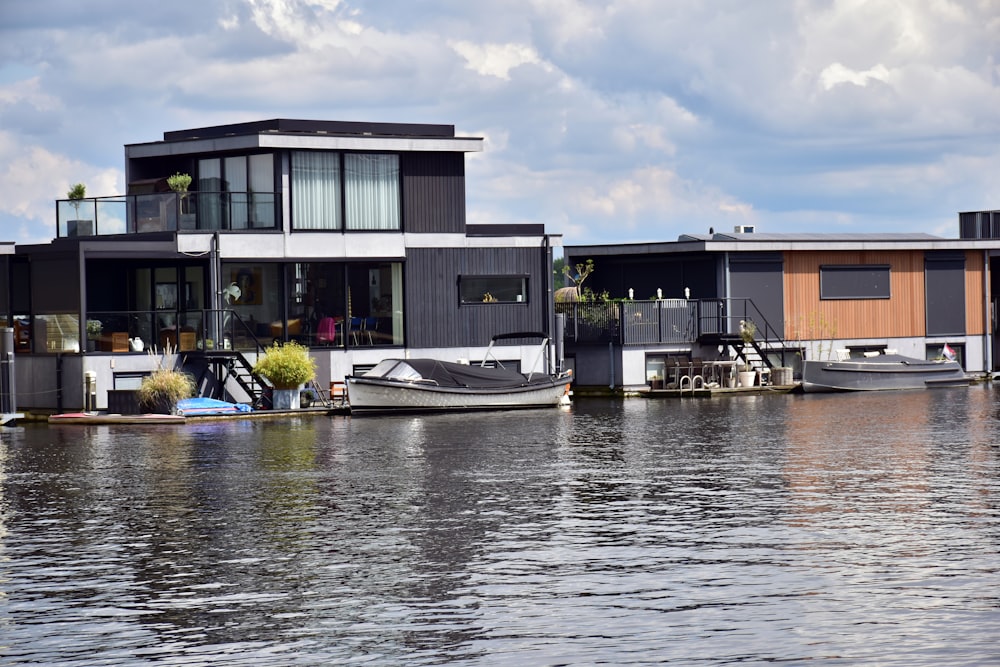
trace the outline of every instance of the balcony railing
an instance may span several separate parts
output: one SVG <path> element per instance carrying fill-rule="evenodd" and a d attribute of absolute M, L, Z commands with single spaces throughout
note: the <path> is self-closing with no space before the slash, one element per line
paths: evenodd
<path fill-rule="evenodd" d="M 720 298 L 699 300 L 669 299 L 649 301 L 633 301 L 582 303 L 561 303 L 556 306 L 557 311 L 566 313 L 565 341 L 586 344 L 611 342 L 620 345 L 673 344 L 689 344 L 708 337 L 722 340 L 739 336 L 741 321 L 752 321 L 756 328 L 756 340 L 767 343 L 781 343 L 781 333 L 771 326 L 749 298 Z"/>
<path fill-rule="evenodd" d="M 78 200 L 57 200 L 57 238 L 173 231 L 259 231 L 280 229 L 280 193 L 248 192 L 213 192 L 197 191 L 184 193 L 173 192 L 89 198 Z"/>
<path fill-rule="evenodd" d="M 558 304 L 557 311 L 567 313 L 565 336 L 566 341 L 578 343 L 614 343 L 624 345 L 635 345 L 657 343 L 692 343 L 696 337 L 695 329 L 697 310 L 697 303 L 693 301 L 666 299 L 664 300 Z"/>

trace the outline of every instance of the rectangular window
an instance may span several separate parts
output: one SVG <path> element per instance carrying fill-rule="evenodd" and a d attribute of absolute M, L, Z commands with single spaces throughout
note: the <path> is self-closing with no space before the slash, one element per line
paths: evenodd
<path fill-rule="evenodd" d="M 465 275 L 460 277 L 459 284 L 460 300 L 462 304 L 485 303 L 518 303 L 527 301 L 527 276 L 501 276 L 497 275 L 485 276 L 473 276 Z"/>
<path fill-rule="evenodd" d="M 346 228 L 350 230 L 401 230 L 399 171 L 399 156 L 391 154 L 361 154 L 349 153 L 344 155 L 345 187 Z"/>
<path fill-rule="evenodd" d="M 849 265 L 845 266 L 820 266 L 820 299 L 889 299 L 891 295 L 890 284 L 890 267 L 886 265 Z"/>
<path fill-rule="evenodd" d="M 930 360 L 953 359 L 958 362 L 963 369 L 965 368 L 965 343 L 933 343 L 926 345 L 926 359 Z M 946 345 L 948 349 L 945 349 Z"/>
<path fill-rule="evenodd" d="M 233 156 L 222 159 L 216 158 L 199 160 L 197 190 L 193 199 L 184 206 L 192 206 L 196 202 L 199 229 L 272 229 L 276 227 L 276 197 L 274 179 L 274 156 L 268 153 L 245 156 Z"/>
<path fill-rule="evenodd" d="M 341 228 L 341 174 L 339 153 L 298 151 L 292 153 L 291 182 L 292 212 L 292 228 L 300 230 L 336 230 Z"/>
<path fill-rule="evenodd" d="M 288 264 L 286 278 L 288 308 L 291 334 L 293 321 L 300 322 L 301 326 L 295 325 L 295 335 L 309 346 L 322 347 L 403 345 L 403 305 L 402 262 L 311 262 Z"/>

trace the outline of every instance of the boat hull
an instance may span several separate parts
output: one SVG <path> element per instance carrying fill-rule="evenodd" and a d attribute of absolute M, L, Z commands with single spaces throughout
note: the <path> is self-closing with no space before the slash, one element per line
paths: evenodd
<path fill-rule="evenodd" d="M 495 410 L 527 408 L 555 407 L 565 402 L 569 394 L 570 379 L 555 379 L 551 382 L 532 384 L 524 387 L 479 389 L 441 387 L 388 380 L 371 379 L 362 377 L 347 377 L 346 382 L 348 404 L 352 412 Z"/>
<path fill-rule="evenodd" d="M 879 357 L 836 361 L 803 361 L 801 387 L 805 392 L 868 391 L 924 389 L 934 387 L 967 386 L 969 381 L 960 365 L 953 361 L 930 361 L 894 355 L 880 355 Z"/>

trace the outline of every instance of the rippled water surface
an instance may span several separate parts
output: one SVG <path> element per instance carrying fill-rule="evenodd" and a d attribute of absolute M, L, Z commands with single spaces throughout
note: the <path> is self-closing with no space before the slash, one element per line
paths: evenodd
<path fill-rule="evenodd" d="M 0 665 L 390 665 L 725 664 L 779 662 L 821 665 L 980 665 L 1000 663 L 1000 397 L 992 387 L 874 395 L 766 396 L 689 400 L 579 399 L 571 410 L 370 418 L 311 418 L 288 422 L 255 421 L 136 427 L 29 426 L 0 434 Z"/>

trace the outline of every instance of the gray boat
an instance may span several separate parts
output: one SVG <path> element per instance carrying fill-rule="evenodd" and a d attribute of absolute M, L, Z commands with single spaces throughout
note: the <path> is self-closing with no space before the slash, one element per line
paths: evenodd
<path fill-rule="evenodd" d="M 808 392 L 859 391 L 918 389 L 938 387 L 968 386 L 969 379 L 957 361 L 945 360 L 926 360 L 894 354 L 882 354 L 875 356 L 837 360 L 808 360 L 803 362 L 802 373 L 802 390 Z"/>

